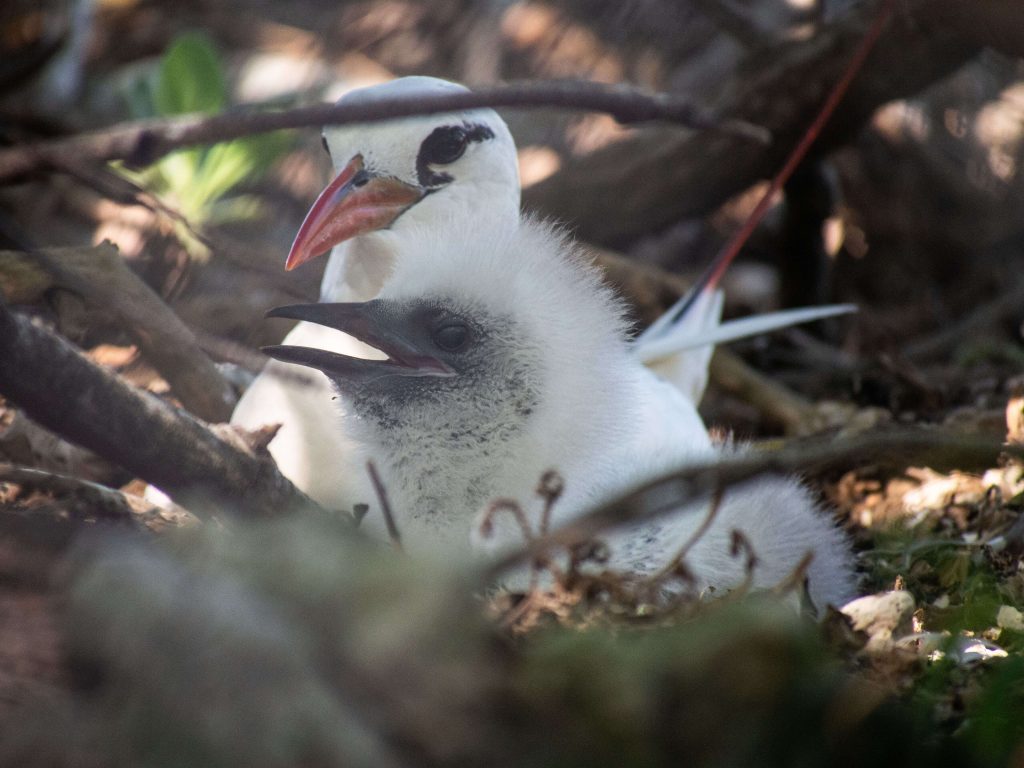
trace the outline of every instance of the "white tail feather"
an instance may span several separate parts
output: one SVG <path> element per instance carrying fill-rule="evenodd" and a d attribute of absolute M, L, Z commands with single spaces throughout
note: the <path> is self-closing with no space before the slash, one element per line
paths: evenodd
<path fill-rule="evenodd" d="M 661 323 L 661 330 L 655 335 L 642 334 L 634 341 L 634 351 L 640 360 L 678 389 L 695 404 L 699 403 L 708 382 L 708 368 L 714 345 L 757 335 L 787 327 L 856 311 L 856 305 L 846 304 L 794 309 L 739 319 L 720 324 L 723 296 L 717 289 L 699 296 L 686 315 L 674 324 Z M 650 327 L 653 328 L 668 317 L 672 310 Z"/>
<path fill-rule="evenodd" d="M 724 343 L 761 334 L 804 323 L 857 311 L 856 304 L 839 304 L 820 307 L 799 308 L 739 319 L 711 327 L 704 326 L 698 332 L 692 332 L 682 324 L 657 338 L 646 340 L 641 335 L 635 343 L 635 352 L 643 362 L 650 363 L 689 350 L 709 345 Z"/>

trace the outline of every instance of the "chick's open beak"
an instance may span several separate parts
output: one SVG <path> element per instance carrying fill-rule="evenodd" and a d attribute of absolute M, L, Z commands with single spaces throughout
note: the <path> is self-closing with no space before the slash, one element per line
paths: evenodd
<path fill-rule="evenodd" d="M 311 322 L 340 330 L 386 354 L 387 360 L 358 358 L 313 348 L 285 345 L 263 347 L 261 351 L 276 360 L 308 366 L 322 371 L 343 387 L 347 383 L 360 383 L 386 376 L 451 376 L 455 373 L 453 369 L 407 340 L 407 336 L 400 327 L 402 320 L 396 320 L 377 300 L 359 303 L 324 303 L 286 306 L 270 310 L 266 317 L 290 318 Z"/>
<path fill-rule="evenodd" d="M 393 178 L 378 175 L 365 169 L 362 156 L 356 154 L 331 183 L 320 194 L 307 214 L 295 238 L 287 257 L 285 267 L 290 270 L 314 258 L 337 244 L 353 237 L 387 227 L 403 212 L 423 197 L 423 190 Z"/>

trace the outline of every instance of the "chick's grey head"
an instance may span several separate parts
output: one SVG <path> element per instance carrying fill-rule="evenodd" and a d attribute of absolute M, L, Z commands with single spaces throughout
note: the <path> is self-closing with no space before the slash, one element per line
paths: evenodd
<path fill-rule="evenodd" d="M 427 225 L 439 217 L 463 220 L 512 220 L 518 216 L 520 192 L 515 144 L 504 121 L 491 109 L 478 109 L 373 123 L 325 127 L 322 141 L 331 158 L 336 175 L 311 208 L 296 237 L 286 263 L 288 270 L 351 238 Z M 368 104 L 398 98 L 469 92 L 464 86 L 431 77 L 407 77 L 350 92 L 339 100 L 339 104 Z"/>
<path fill-rule="evenodd" d="M 366 359 L 300 347 L 272 347 L 265 350 L 276 359 L 316 367 L 328 376 L 354 413 L 380 442 L 402 442 L 418 434 L 443 434 L 454 440 L 477 442 L 518 431 L 537 402 L 539 352 L 534 344 L 515 329 L 514 319 L 494 314 L 485 307 L 468 305 L 445 295 L 419 298 L 383 298 L 357 303 L 326 303 L 285 307 L 271 311 L 270 316 L 294 318 L 336 328 L 385 353 L 388 359 Z"/>
<path fill-rule="evenodd" d="M 630 375 L 619 302 L 561 235 L 545 225 L 528 222 L 515 226 L 486 228 L 440 239 L 415 230 L 380 298 L 365 303 L 304 305 L 276 310 L 272 314 L 314 322 L 343 330 L 387 354 L 387 360 L 368 360 L 300 347 L 270 347 L 266 352 L 275 359 L 315 367 L 327 374 L 363 426 L 366 441 L 380 445 L 414 444 L 418 441 L 442 441 L 449 451 L 465 450 L 490 455 L 516 445 L 557 453 L 569 443 L 591 441 L 604 416 L 619 407 Z"/>

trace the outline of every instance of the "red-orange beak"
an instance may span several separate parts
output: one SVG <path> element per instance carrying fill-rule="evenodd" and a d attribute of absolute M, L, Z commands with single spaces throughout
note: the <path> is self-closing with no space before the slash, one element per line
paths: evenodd
<path fill-rule="evenodd" d="M 403 212 L 423 197 L 423 190 L 395 179 L 376 175 L 364 169 L 363 157 L 356 154 L 319 196 L 307 214 L 290 249 L 285 266 L 286 270 L 291 270 L 325 252 L 337 244 L 353 237 L 387 227 Z"/>

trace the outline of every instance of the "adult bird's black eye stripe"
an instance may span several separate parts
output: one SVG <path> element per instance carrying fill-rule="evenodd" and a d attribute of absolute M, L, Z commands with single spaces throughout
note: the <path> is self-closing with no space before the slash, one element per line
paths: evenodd
<path fill-rule="evenodd" d="M 463 124 L 468 142 L 480 142 L 494 138 L 493 130 L 488 126 L 484 124 Z"/>
<path fill-rule="evenodd" d="M 462 126 L 442 126 L 437 128 L 422 142 L 419 152 L 419 156 L 426 164 L 448 164 L 457 160 L 465 151 L 468 141 L 466 132 Z"/>
<path fill-rule="evenodd" d="M 327 140 L 325 135 L 321 134 L 321 142 L 323 147 L 326 152 L 330 155 L 330 150 L 328 145 Z"/>
<path fill-rule="evenodd" d="M 426 188 L 435 187 L 452 181 L 451 175 L 434 169 L 432 166 L 447 165 L 456 162 L 464 154 L 469 142 L 481 142 L 494 137 L 492 129 L 485 124 L 463 123 L 456 125 L 446 125 L 435 128 L 422 142 L 419 149 L 416 162 L 418 179 L 421 185 Z"/>

